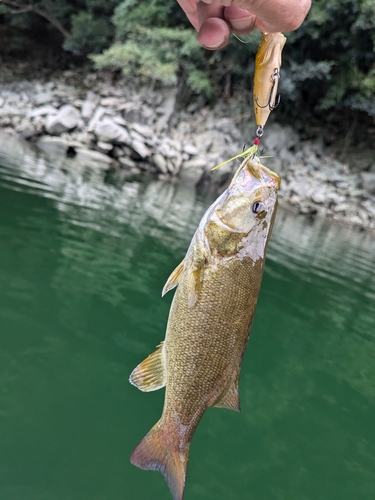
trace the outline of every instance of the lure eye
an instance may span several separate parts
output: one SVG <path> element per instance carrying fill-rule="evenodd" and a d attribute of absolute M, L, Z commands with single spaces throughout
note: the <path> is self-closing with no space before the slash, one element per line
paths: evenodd
<path fill-rule="evenodd" d="M 255 201 L 253 204 L 251 209 L 254 214 L 258 214 L 263 211 L 264 211 L 265 207 L 265 206 L 264 202 L 260 201 Z"/>

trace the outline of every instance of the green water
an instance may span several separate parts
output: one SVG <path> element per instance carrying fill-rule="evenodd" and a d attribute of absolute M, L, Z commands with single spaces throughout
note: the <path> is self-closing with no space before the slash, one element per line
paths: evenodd
<path fill-rule="evenodd" d="M 128 374 L 163 338 L 172 293 L 162 299 L 159 295 L 168 275 L 181 260 L 200 217 L 212 199 L 187 188 L 152 180 L 110 179 L 104 184 L 102 174 L 58 159 L 42 158 L 8 139 L 0 141 L 0 365 L 0 500 L 170 500 L 170 493 L 160 474 L 138 470 L 128 462 L 133 448 L 160 416 L 164 391 L 146 394 L 127 384 Z M 242 370 L 240 385 L 242 415 L 222 409 L 208 409 L 192 441 L 185 500 L 374 500 L 375 491 L 375 237 L 291 216 L 280 211 L 273 235 L 257 312 Z"/>

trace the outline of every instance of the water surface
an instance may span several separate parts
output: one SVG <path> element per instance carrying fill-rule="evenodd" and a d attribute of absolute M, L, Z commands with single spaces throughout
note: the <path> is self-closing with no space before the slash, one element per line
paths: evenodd
<path fill-rule="evenodd" d="M 169 500 L 170 494 L 160 474 L 138 470 L 129 464 L 129 455 L 140 439 L 159 418 L 163 402 L 163 390 L 145 395 L 127 383 L 129 373 L 163 339 L 172 292 L 162 299 L 159 294 L 170 272 L 181 261 L 200 217 L 213 198 L 181 186 L 148 179 L 103 179 L 103 172 L 86 169 L 65 159 L 40 157 L 28 148 L 1 137 L 0 146 L 0 499 L 11 500 Z M 208 409 L 192 441 L 186 499 L 225 500 L 374 500 L 375 489 L 375 237 L 296 217 L 280 211 L 270 246 L 259 303 L 240 381 L 242 415 L 222 409 Z"/>

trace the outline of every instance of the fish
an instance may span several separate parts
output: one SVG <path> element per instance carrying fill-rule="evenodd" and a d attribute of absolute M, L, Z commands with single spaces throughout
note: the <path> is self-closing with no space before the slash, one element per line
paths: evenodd
<path fill-rule="evenodd" d="M 280 186 L 280 177 L 261 164 L 259 158 L 248 155 L 242 163 L 229 186 L 208 209 L 201 220 L 183 260 L 172 273 L 163 288 L 162 295 L 177 287 L 170 309 L 165 339 L 154 352 L 135 368 L 130 376 L 130 383 L 145 392 L 166 388 L 162 416 L 131 454 L 131 463 L 142 469 L 161 471 L 175 500 L 183 500 L 191 439 L 205 411 L 210 407 L 225 408 L 240 412 L 240 405 L 238 387 L 241 365 L 248 339 L 260 288 L 265 261 L 266 249 L 275 218 L 277 203 L 277 192 Z"/>
<path fill-rule="evenodd" d="M 255 61 L 255 66 L 253 90 L 254 110 L 256 124 L 260 127 L 264 126 L 272 110 L 276 108 L 280 101 L 276 97 L 280 75 L 281 59 L 282 50 L 286 42 L 285 36 L 281 33 L 262 33 L 262 40 L 257 53 Z"/>

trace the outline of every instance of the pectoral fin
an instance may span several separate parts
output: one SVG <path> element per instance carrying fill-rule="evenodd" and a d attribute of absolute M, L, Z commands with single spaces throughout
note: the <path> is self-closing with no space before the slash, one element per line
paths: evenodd
<path fill-rule="evenodd" d="M 144 392 L 149 392 L 160 389 L 165 386 L 165 371 L 163 351 L 163 341 L 154 353 L 149 356 L 133 370 L 128 381 L 139 389 Z"/>
<path fill-rule="evenodd" d="M 238 387 L 238 377 L 234 382 L 232 382 L 227 391 L 224 392 L 214 404 L 214 407 L 230 409 L 241 413 L 239 398 Z"/>
<path fill-rule="evenodd" d="M 205 248 L 201 245 L 196 245 L 191 258 L 189 271 L 187 284 L 188 290 L 188 306 L 190 310 L 193 307 L 197 301 L 203 285 L 205 267 L 206 267 L 209 255 Z"/>
<path fill-rule="evenodd" d="M 184 269 L 184 259 L 175 269 L 171 274 L 163 288 L 162 292 L 162 296 L 163 296 L 169 291 L 177 286 L 180 278 Z"/>
<path fill-rule="evenodd" d="M 190 271 L 188 278 L 188 306 L 190 310 L 195 304 L 202 288 L 203 278 L 203 274 L 204 270 L 203 268 L 196 270 Z"/>

